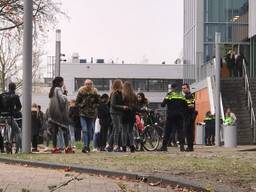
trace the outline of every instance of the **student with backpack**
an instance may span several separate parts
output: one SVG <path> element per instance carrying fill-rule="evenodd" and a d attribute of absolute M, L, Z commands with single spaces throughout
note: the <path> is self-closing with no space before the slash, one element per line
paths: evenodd
<path fill-rule="evenodd" d="M 15 93 L 16 89 L 16 84 L 12 82 L 8 84 L 9 91 L 7 92 L 3 92 L 5 93 L 0 94 L 0 112 L 1 116 L 8 119 L 7 123 L 9 124 L 11 128 L 12 128 L 10 141 L 12 141 L 15 137 L 16 143 L 16 154 L 20 148 L 21 150 L 21 129 L 18 124 L 14 119 L 15 118 L 21 118 L 21 112 L 20 112 L 22 107 L 19 96 Z"/>

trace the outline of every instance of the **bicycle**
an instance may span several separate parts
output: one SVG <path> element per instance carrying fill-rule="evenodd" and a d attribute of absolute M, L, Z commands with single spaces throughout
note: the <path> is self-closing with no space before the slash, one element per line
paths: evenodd
<path fill-rule="evenodd" d="M 158 149 L 162 135 L 163 130 L 155 121 L 155 116 L 153 110 L 147 110 L 143 117 L 136 115 L 136 122 L 134 128 L 134 135 L 135 147 L 137 151 L 140 151 L 144 149 L 148 151 L 154 151 Z M 142 119 L 145 122 L 143 123 L 142 124 Z"/>

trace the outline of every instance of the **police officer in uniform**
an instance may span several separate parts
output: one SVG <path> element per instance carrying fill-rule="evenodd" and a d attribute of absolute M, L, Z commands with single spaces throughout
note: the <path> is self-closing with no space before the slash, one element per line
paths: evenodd
<path fill-rule="evenodd" d="M 176 128 L 176 129 L 178 133 L 178 138 L 180 146 L 180 151 L 184 151 L 184 144 L 185 142 L 183 130 L 183 126 L 184 116 L 187 110 L 187 104 L 185 98 L 179 90 L 177 84 L 172 84 L 171 86 L 171 90 L 164 99 L 161 105 L 163 107 L 167 106 L 167 117 L 165 131 L 163 142 L 162 146 L 160 150 L 163 151 L 167 151 L 167 147 L 170 136 L 172 129 Z"/>
<path fill-rule="evenodd" d="M 188 106 L 188 110 L 185 117 L 185 131 L 188 148 L 185 150 L 189 152 L 194 150 L 193 146 L 194 140 L 194 129 L 195 121 L 197 114 L 196 110 L 195 109 L 195 100 L 193 94 L 191 94 L 189 85 L 185 83 L 185 84 L 182 85 L 182 90 L 186 100 Z"/>

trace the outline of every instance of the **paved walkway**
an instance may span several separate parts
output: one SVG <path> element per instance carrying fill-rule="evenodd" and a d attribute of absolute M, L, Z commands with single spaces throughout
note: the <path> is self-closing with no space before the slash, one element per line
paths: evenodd
<path fill-rule="evenodd" d="M 170 187 L 151 186 L 145 183 L 137 182 L 127 181 L 120 179 L 112 179 L 105 177 L 100 177 L 72 172 L 65 172 L 65 170 L 53 170 L 49 169 L 35 168 L 25 166 L 2 164 L 0 164 L 0 192 L 37 192 L 41 191 L 46 192 L 60 191 L 63 192 L 73 192 L 77 191 L 86 192 L 132 192 L 167 192 L 182 191 L 180 190 L 175 190 Z"/>

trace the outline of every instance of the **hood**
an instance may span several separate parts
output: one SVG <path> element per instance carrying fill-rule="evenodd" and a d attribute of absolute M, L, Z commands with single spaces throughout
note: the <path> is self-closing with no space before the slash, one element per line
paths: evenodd
<path fill-rule="evenodd" d="M 79 89 L 78 93 L 79 92 L 83 94 L 87 93 L 98 94 L 98 92 L 96 88 L 92 88 L 92 90 L 88 91 L 90 90 L 86 90 L 88 89 L 84 86 L 83 86 Z"/>

